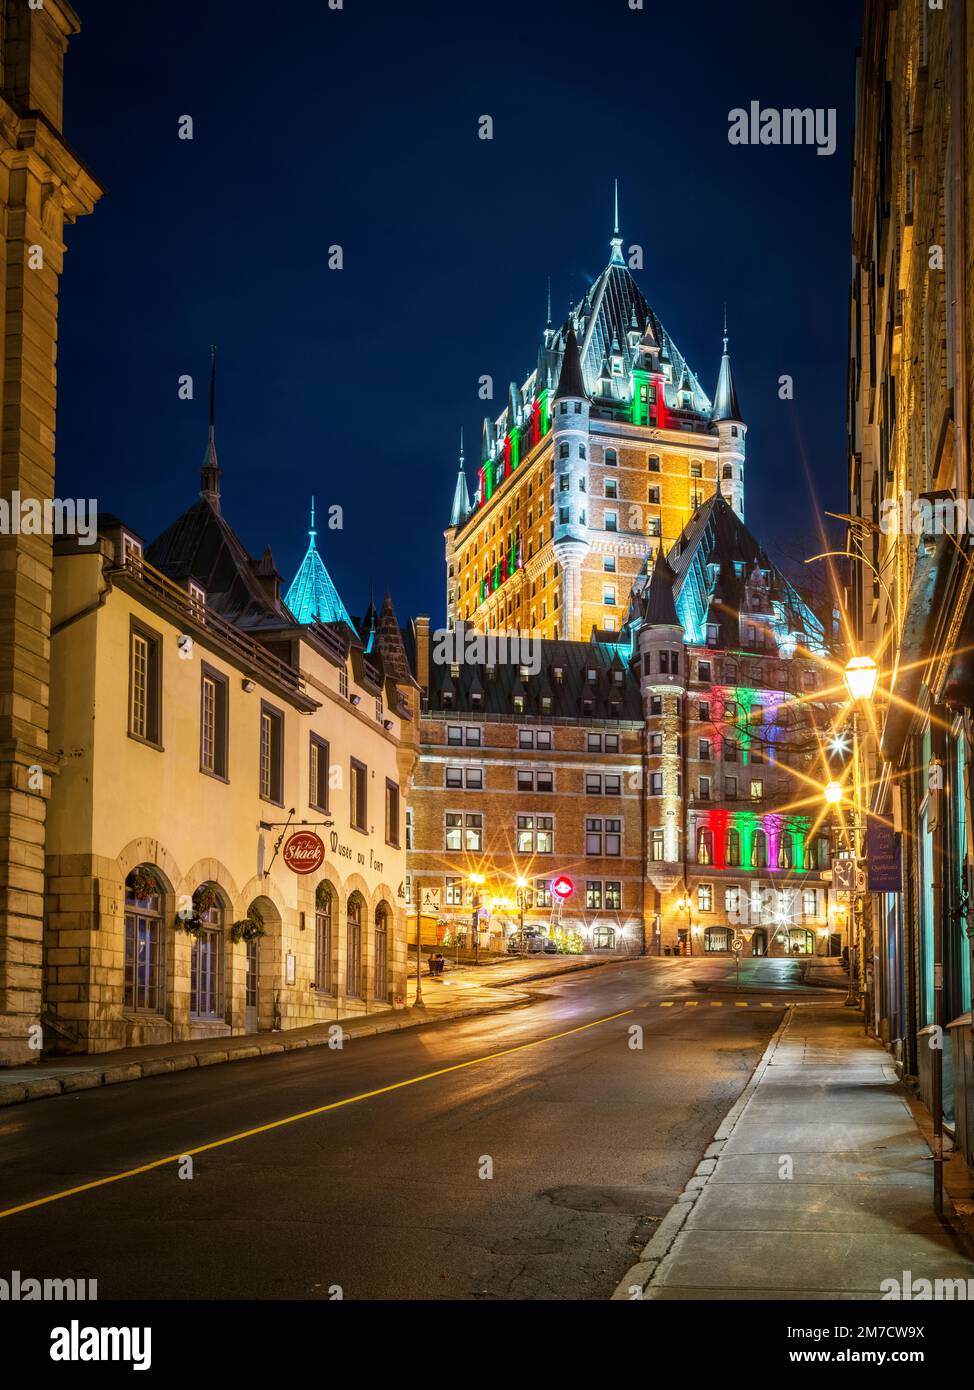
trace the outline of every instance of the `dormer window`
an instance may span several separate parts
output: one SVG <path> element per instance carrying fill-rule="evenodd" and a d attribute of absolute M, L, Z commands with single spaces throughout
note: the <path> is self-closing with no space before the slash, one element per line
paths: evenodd
<path fill-rule="evenodd" d="M 140 568 L 143 557 L 143 544 L 139 539 L 123 531 L 121 539 L 122 551 L 122 564 L 136 569 Z"/>
<path fill-rule="evenodd" d="M 593 668 L 588 668 L 586 673 L 587 679 L 589 683 L 595 683 L 597 679 L 597 671 Z"/>
<path fill-rule="evenodd" d="M 564 678 L 564 669 L 560 666 L 553 667 L 553 677 L 557 683 L 561 683 Z"/>

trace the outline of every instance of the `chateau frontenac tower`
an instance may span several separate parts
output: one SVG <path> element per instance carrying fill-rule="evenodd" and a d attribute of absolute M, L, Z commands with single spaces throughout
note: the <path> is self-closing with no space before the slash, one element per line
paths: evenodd
<path fill-rule="evenodd" d="M 511 382 L 504 411 L 484 421 L 480 466 L 471 503 L 462 451 L 446 540 L 448 626 L 461 620 L 481 631 L 529 634 L 571 640 L 620 631 L 633 584 L 648 555 L 672 545 L 696 510 L 718 490 L 743 521 L 746 430 L 732 374 L 726 325 L 715 397 L 712 401 L 641 292 L 625 260 L 617 216 L 609 263 L 559 329 L 552 325 L 550 308 L 535 367 L 520 387 Z"/>

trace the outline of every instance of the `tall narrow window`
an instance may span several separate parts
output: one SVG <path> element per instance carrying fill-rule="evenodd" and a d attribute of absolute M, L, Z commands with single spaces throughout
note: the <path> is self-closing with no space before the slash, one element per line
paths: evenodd
<path fill-rule="evenodd" d="M 283 803 L 283 713 L 264 702 L 261 708 L 259 762 L 259 793 L 262 798 L 279 804 Z"/>
<path fill-rule="evenodd" d="M 204 664 L 201 669 L 201 705 L 200 764 L 201 770 L 214 776 L 225 779 L 228 772 L 228 683 L 225 676 Z"/>
<path fill-rule="evenodd" d="M 158 1013 L 163 1009 L 163 939 L 161 913 L 161 886 L 149 870 L 139 867 L 127 876 L 125 887 L 124 1007 L 133 1010 Z"/>
<path fill-rule="evenodd" d="M 190 999 L 190 1015 L 200 1018 L 216 1019 L 222 1017 L 223 1001 L 223 982 L 224 910 L 210 885 L 204 883 L 194 895 L 194 914 L 201 927 L 191 946 Z"/>
<path fill-rule="evenodd" d="M 329 743 L 312 732 L 310 736 L 309 763 L 309 806 L 324 812 L 328 812 L 329 770 Z"/>
<path fill-rule="evenodd" d="M 350 765 L 350 823 L 353 827 L 363 831 L 367 831 L 367 769 L 364 764 L 353 758 Z"/>
<path fill-rule="evenodd" d="M 400 795 L 398 785 L 387 778 L 385 807 L 386 821 L 386 843 L 397 848 L 400 842 Z"/>
<path fill-rule="evenodd" d="M 389 993 L 388 970 L 388 929 L 389 915 L 385 906 L 380 904 L 376 911 L 374 933 L 374 976 L 373 993 L 376 1000 L 387 1001 Z"/>
<path fill-rule="evenodd" d="M 133 623 L 130 632 L 129 704 L 129 733 L 136 738 L 158 745 L 161 741 L 161 637 L 140 624 Z"/>
<path fill-rule="evenodd" d="M 333 967 L 333 895 L 329 886 L 323 883 L 318 886 L 316 893 L 315 925 L 316 929 L 316 986 L 318 990 L 330 994 L 334 990 Z"/>
<path fill-rule="evenodd" d="M 361 997 L 362 991 L 362 926 L 363 902 L 360 897 L 354 896 L 348 900 L 347 909 L 346 991 L 347 996 Z"/>

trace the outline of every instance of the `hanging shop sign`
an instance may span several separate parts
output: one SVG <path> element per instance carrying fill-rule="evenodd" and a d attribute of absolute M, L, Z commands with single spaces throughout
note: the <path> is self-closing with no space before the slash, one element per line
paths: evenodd
<path fill-rule="evenodd" d="M 550 891 L 555 897 L 564 901 L 574 893 L 574 884 L 571 878 L 566 875 L 558 875 L 551 883 Z"/>
<path fill-rule="evenodd" d="M 318 835 L 310 831 L 298 831 L 287 839 L 282 851 L 284 860 L 288 867 L 297 874 L 302 875 L 310 874 L 320 868 L 324 861 L 325 851 L 324 843 Z"/>
<path fill-rule="evenodd" d="M 902 836 L 890 826 L 879 822 L 872 822 L 867 826 L 866 839 L 867 879 L 869 892 L 900 892 L 902 888 Z"/>

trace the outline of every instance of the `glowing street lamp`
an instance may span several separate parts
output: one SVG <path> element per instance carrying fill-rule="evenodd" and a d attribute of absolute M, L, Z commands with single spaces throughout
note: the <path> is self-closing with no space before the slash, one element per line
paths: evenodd
<path fill-rule="evenodd" d="M 844 672 L 844 680 L 848 693 L 855 703 L 866 702 L 872 699 L 878 680 L 879 670 L 875 661 L 870 656 L 854 656 L 847 662 Z"/>
<path fill-rule="evenodd" d="M 486 881 L 483 874 L 473 872 L 468 875 L 469 882 L 473 885 L 474 891 L 473 911 L 472 915 L 473 921 L 475 964 L 479 964 L 479 944 L 480 928 L 479 923 L 480 901 L 480 889 Z"/>
<path fill-rule="evenodd" d="M 844 789 L 841 783 L 832 780 L 824 789 L 824 796 L 826 801 L 831 805 L 837 805 L 842 802 L 844 795 Z"/>
<path fill-rule="evenodd" d="M 525 894 L 528 887 L 528 881 L 523 875 L 518 875 L 516 879 L 516 898 L 519 911 L 519 929 L 523 944 L 524 922 L 524 912 Z"/>

